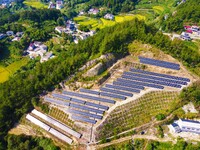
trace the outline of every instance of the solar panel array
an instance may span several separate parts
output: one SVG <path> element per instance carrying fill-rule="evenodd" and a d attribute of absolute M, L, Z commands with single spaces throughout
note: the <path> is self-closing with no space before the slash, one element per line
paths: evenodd
<path fill-rule="evenodd" d="M 71 98 L 67 96 L 59 94 L 53 93 L 52 95 L 53 97 L 62 99 L 67 100 L 71 100 Z"/>
<path fill-rule="evenodd" d="M 86 105 L 98 108 L 106 110 L 110 109 L 108 108 L 110 107 L 106 106 L 103 105 L 90 102 L 86 102 L 85 105 Z"/>
<path fill-rule="evenodd" d="M 70 107 L 72 107 L 77 108 L 83 110 L 89 111 L 101 114 L 105 113 L 104 112 L 104 111 L 97 109 L 85 106 L 76 104 L 72 104 L 71 102 Z"/>
<path fill-rule="evenodd" d="M 72 119 L 79 121 L 85 122 L 93 124 L 96 124 L 97 121 L 92 119 L 87 118 L 75 115 L 72 115 Z"/>
<path fill-rule="evenodd" d="M 91 117 L 97 119 L 101 119 L 104 117 L 96 114 L 94 114 L 90 113 L 77 110 L 71 109 L 69 109 L 69 112 L 75 114 L 86 116 Z"/>
<path fill-rule="evenodd" d="M 164 61 L 153 59 L 142 57 L 139 56 L 140 62 L 141 63 L 152 65 L 153 65 L 166 68 L 177 70 L 180 70 L 180 65 L 178 64 Z"/>
<path fill-rule="evenodd" d="M 82 88 L 81 87 L 80 92 L 87 93 L 95 95 L 99 95 L 100 93 L 97 91 L 86 89 Z"/>
<path fill-rule="evenodd" d="M 143 78 L 136 77 L 134 76 L 122 75 L 123 80 L 124 79 L 127 79 L 137 81 L 139 81 L 147 83 L 159 84 L 160 85 L 168 86 L 177 88 L 181 88 L 181 85 L 168 82 L 158 81 L 159 80 L 154 80 Z M 154 87 L 157 85 L 152 86 Z M 162 89 L 161 87 L 160 89 Z"/>
<path fill-rule="evenodd" d="M 132 72 L 136 72 L 144 74 L 152 75 L 153 76 L 157 76 L 161 77 L 166 78 L 177 80 L 183 81 L 190 82 L 190 79 L 188 78 L 180 77 L 169 75 L 157 73 L 148 71 L 141 70 L 139 69 L 135 69 L 133 68 L 129 70 Z"/>
<path fill-rule="evenodd" d="M 45 96 L 44 101 L 58 105 L 65 106 L 69 106 L 69 102 L 65 102 L 60 100 L 53 99 L 53 98 L 46 97 Z"/>
<path fill-rule="evenodd" d="M 108 99 L 104 98 L 103 98 L 92 96 L 87 95 L 74 92 L 64 91 L 63 90 L 63 94 L 64 94 L 68 95 L 82 98 L 87 99 L 98 101 L 104 102 L 107 103 L 115 104 L 115 101 L 113 100 Z"/>
<path fill-rule="evenodd" d="M 119 90 L 115 90 L 103 87 L 99 89 L 102 91 L 108 92 L 112 93 L 122 95 L 129 97 L 132 97 L 134 95 L 132 93 L 124 92 Z"/>
<path fill-rule="evenodd" d="M 118 89 L 119 90 L 126 91 L 134 93 L 140 93 L 140 90 L 138 89 L 136 89 L 128 87 L 116 85 L 106 84 L 105 87 L 112 89 Z"/>
<path fill-rule="evenodd" d="M 124 96 L 119 95 L 105 92 L 100 92 L 100 95 L 103 96 L 114 98 L 124 100 L 126 100 L 126 97 Z"/>
<path fill-rule="evenodd" d="M 141 80 L 139 80 L 133 81 L 128 79 L 128 78 L 125 79 L 119 78 L 118 77 L 117 81 L 123 83 L 127 84 L 127 86 L 130 85 L 134 84 L 138 85 L 142 85 L 143 86 L 155 88 L 160 89 L 164 89 L 164 87 L 159 85 L 148 83 L 143 82 L 144 80 L 140 82 L 137 82 Z"/>

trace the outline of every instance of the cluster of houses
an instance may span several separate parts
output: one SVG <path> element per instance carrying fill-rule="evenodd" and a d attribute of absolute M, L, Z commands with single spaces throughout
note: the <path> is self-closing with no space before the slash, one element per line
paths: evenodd
<path fill-rule="evenodd" d="M 64 4 L 63 0 L 57 0 L 56 3 L 53 3 L 51 0 L 48 7 L 48 9 L 62 9 L 64 5 Z"/>
<path fill-rule="evenodd" d="M 10 5 L 12 5 L 10 4 L 16 0 L 0 0 L 0 6 L 3 8 L 8 7 Z"/>
<path fill-rule="evenodd" d="M 52 52 L 48 52 L 48 49 L 46 45 L 45 45 L 41 42 L 36 41 L 31 43 L 30 44 L 27 50 L 26 51 L 30 58 L 33 59 L 37 57 L 38 56 L 42 57 L 41 58 L 40 61 L 41 63 L 47 61 L 52 58 L 55 57 Z"/>
<path fill-rule="evenodd" d="M 90 36 L 93 36 L 95 33 L 95 31 L 84 32 L 79 30 L 78 30 L 77 26 L 73 21 L 69 20 L 66 22 L 66 26 L 64 27 L 59 26 L 55 28 L 55 32 L 56 31 L 61 34 L 64 33 L 71 35 L 72 35 L 74 42 L 77 44 L 79 40 L 83 40 Z"/>
<path fill-rule="evenodd" d="M 169 127 L 170 131 L 173 133 L 188 132 L 193 133 L 200 134 L 200 123 L 199 121 L 189 120 L 184 119 L 180 119 L 176 121 L 173 122 L 175 123 L 170 124 Z"/>
<path fill-rule="evenodd" d="M 15 35 L 13 31 L 8 31 L 4 34 L 5 33 L 0 33 L 0 40 L 3 39 L 8 36 L 11 37 L 13 37 L 12 41 L 20 41 L 21 37 L 22 39 L 23 33 L 24 32 L 17 32 Z"/>
<path fill-rule="evenodd" d="M 87 13 L 89 14 L 96 15 L 101 11 L 97 8 L 91 8 L 91 10 L 90 8 L 88 12 Z M 110 20 L 114 20 L 114 15 L 109 13 L 108 13 L 103 17 L 106 19 Z M 80 15 L 85 15 L 85 12 L 84 11 L 80 11 L 79 14 Z"/>
<path fill-rule="evenodd" d="M 180 36 L 181 39 L 189 41 L 190 40 L 192 40 L 191 36 L 194 35 L 200 36 L 200 27 L 196 26 L 184 26 L 185 32 L 182 32 Z"/>

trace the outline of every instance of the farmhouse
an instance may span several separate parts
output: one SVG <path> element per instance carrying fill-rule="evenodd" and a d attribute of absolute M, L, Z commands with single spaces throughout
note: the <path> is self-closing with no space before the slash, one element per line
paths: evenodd
<path fill-rule="evenodd" d="M 105 19 L 114 20 L 114 15 L 110 14 L 107 13 L 104 17 Z"/>
<path fill-rule="evenodd" d="M 49 9 L 55 9 L 56 8 L 56 4 L 55 4 L 52 2 L 50 2 L 48 8 Z"/>
<path fill-rule="evenodd" d="M 97 14 L 99 13 L 99 9 L 95 8 L 91 8 L 88 12 L 88 14 L 98 15 Z"/>
<path fill-rule="evenodd" d="M 63 7 L 63 1 L 61 0 L 57 0 L 56 3 L 56 9 L 62 9 Z"/>
<path fill-rule="evenodd" d="M 5 34 L 0 33 L 0 40 L 4 38 L 5 36 Z"/>
<path fill-rule="evenodd" d="M 200 122 L 198 121 L 189 120 L 183 119 L 178 119 L 180 120 L 176 121 L 169 126 L 170 130 L 171 131 L 176 133 L 183 132 L 190 132 L 200 134 Z"/>
<path fill-rule="evenodd" d="M 15 34 L 14 33 L 13 31 L 8 31 L 6 32 L 7 36 L 11 36 Z"/>

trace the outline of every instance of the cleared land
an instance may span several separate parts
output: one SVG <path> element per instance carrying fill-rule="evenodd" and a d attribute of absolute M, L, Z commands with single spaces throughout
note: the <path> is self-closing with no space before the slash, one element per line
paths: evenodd
<path fill-rule="evenodd" d="M 27 0 L 23 2 L 24 4 L 38 9 L 44 8 L 48 8 L 48 6 L 44 4 L 37 0 Z"/>
<path fill-rule="evenodd" d="M 2 83 L 8 80 L 10 76 L 11 76 L 18 70 L 23 66 L 24 66 L 28 63 L 28 59 L 26 58 L 24 58 L 20 60 L 13 63 L 6 67 L 0 66 L 0 83 Z"/>

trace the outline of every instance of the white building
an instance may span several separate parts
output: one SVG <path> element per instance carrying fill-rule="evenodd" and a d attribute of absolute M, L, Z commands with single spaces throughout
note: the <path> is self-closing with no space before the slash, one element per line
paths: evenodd
<path fill-rule="evenodd" d="M 189 120 L 183 119 L 179 119 L 179 120 L 174 122 L 174 123 L 169 126 L 170 130 L 176 133 L 181 132 L 190 132 L 198 134 L 200 134 L 200 122 L 198 121 Z"/>
<path fill-rule="evenodd" d="M 56 3 L 56 9 L 62 9 L 63 7 L 63 1 L 61 0 L 57 0 Z"/>
<path fill-rule="evenodd" d="M 54 4 L 54 3 L 50 1 L 48 8 L 49 9 L 55 9 L 56 8 L 56 4 Z"/>
<path fill-rule="evenodd" d="M 11 36 L 15 34 L 14 33 L 13 31 L 8 31 L 6 32 L 7 36 Z"/>
<path fill-rule="evenodd" d="M 110 14 L 107 13 L 104 17 L 105 19 L 114 20 L 114 15 Z"/>
<path fill-rule="evenodd" d="M 99 13 L 99 9 L 95 8 L 91 8 L 90 10 L 89 8 L 88 14 L 98 15 L 97 14 Z"/>
<path fill-rule="evenodd" d="M 64 33 L 66 29 L 63 27 L 57 26 L 59 27 L 55 27 L 55 31 L 56 31 L 61 34 L 63 31 Z"/>

